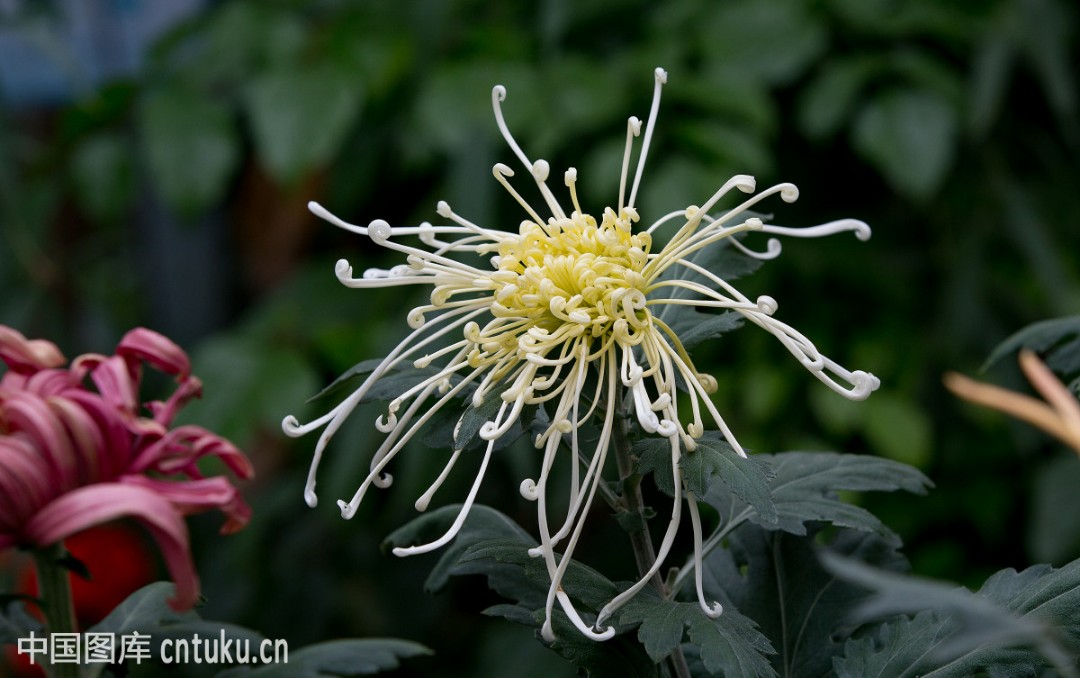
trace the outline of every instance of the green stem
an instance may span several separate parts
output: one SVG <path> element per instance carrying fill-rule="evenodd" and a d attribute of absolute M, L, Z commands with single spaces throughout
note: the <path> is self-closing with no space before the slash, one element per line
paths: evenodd
<path fill-rule="evenodd" d="M 46 627 L 49 634 L 77 632 L 69 570 L 59 563 L 67 554 L 61 541 L 51 546 L 33 551 L 38 578 L 40 595 L 46 620 Z M 52 678 L 79 678 L 79 663 L 51 663 Z"/>
<path fill-rule="evenodd" d="M 633 516 L 632 527 L 628 531 L 639 575 L 643 576 L 652 568 L 656 561 L 656 552 L 647 526 L 644 503 L 640 485 L 640 475 L 635 474 L 628 428 L 628 417 L 617 414 L 612 433 L 612 444 L 622 489 L 621 508 Z M 691 674 L 681 647 L 677 647 L 668 658 L 674 676 L 678 678 L 690 678 Z M 652 575 L 650 582 L 662 598 L 668 598 L 668 591 L 658 572 Z"/>

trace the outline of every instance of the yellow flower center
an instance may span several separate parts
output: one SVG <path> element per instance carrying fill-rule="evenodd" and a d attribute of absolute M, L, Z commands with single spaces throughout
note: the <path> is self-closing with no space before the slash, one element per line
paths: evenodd
<path fill-rule="evenodd" d="M 552 221 L 542 227 L 534 222 L 523 222 L 517 238 L 502 243 L 498 250 L 498 271 L 491 275 L 495 285 L 493 312 L 497 317 L 528 318 L 533 326 L 551 333 L 568 324 L 576 325 L 594 337 L 606 336 L 621 317 L 635 330 L 647 326 L 651 320 L 645 304 L 646 281 L 641 272 L 647 262 L 651 241 L 649 233 L 632 233 L 632 223 L 638 219 L 635 210 L 624 210 L 620 216 L 608 207 L 600 224 L 591 215 L 574 212 L 571 217 Z"/>

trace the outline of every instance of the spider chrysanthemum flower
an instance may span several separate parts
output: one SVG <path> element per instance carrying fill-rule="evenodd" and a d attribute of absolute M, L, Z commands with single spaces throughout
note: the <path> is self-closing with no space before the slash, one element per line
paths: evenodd
<path fill-rule="evenodd" d="M 550 578 L 543 635 L 551 639 L 551 614 L 556 601 L 585 636 L 605 640 L 615 633 L 603 624 L 610 614 L 637 593 L 663 565 L 680 524 L 684 500 L 693 525 L 696 563 L 700 564 L 702 543 L 696 498 L 683 484 L 679 457 L 693 453 L 707 426 L 715 426 L 740 455 L 746 455 L 708 395 L 717 386 L 714 378 L 697 370 L 678 336 L 657 312 L 668 304 L 734 311 L 776 337 L 816 378 L 847 398 L 862 399 L 879 386 L 876 378 L 865 372 L 847 370 L 821 354 L 807 338 L 773 316 L 778 304 L 769 296 L 750 300 L 727 282 L 695 262 L 695 254 L 724 240 L 750 255 L 769 259 L 779 254 L 779 242 L 770 239 L 767 253 L 752 252 L 731 236 L 747 231 L 812 238 L 849 230 L 865 241 L 871 230 L 861 221 L 843 220 L 801 230 L 768 225 L 747 210 L 776 193 L 789 204 L 797 198 L 796 186 L 781 183 L 756 194 L 752 176 L 734 176 L 703 203 L 667 214 L 645 229 L 637 228 L 636 199 L 667 73 L 657 68 L 653 99 L 632 181 L 627 192 L 631 154 L 642 126 L 638 118 L 629 118 L 617 208 L 607 208 L 596 218 L 583 210 L 576 188 L 577 172 L 572 167 L 563 174 L 570 211 L 548 185 L 549 163 L 528 158 L 511 135 L 500 110 L 507 91 L 496 85 L 491 97 L 499 131 L 540 192 L 543 208 L 535 208 L 509 183 L 515 172 L 504 164 L 495 165 L 492 173 L 528 215 L 516 233 L 481 227 L 456 214 L 444 201 L 435 210 L 447 224 L 394 227 L 379 219 L 363 227 L 344 222 L 312 202 L 312 212 L 340 227 L 370 237 L 375 243 L 406 255 L 406 263 L 388 270 L 370 269 L 356 279 L 348 262 L 340 260 L 335 270 L 341 283 L 356 288 L 431 285 L 430 303 L 407 314 L 411 332 L 349 397 L 323 416 L 303 425 L 290 416 L 282 423 L 287 435 L 298 436 L 322 428 L 305 490 L 306 502 L 315 506 L 315 476 L 324 449 L 336 430 L 383 376 L 403 362 L 434 370 L 433 375 L 398 395 L 375 425 L 388 435 L 371 460 L 370 471 L 351 500 L 339 502 L 343 516 L 352 517 L 369 486 L 389 486 L 388 464 L 440 409 L 460 395 L 468 395 L 472 408 L 496 398 L 497 412 L 478 432 L 487 445 L 477 475 L 452 527 L 434 543 L 393 550 L 401 556 L 427 552 L 448 543 L 460 529 L 476 497 L 497 440 L 513 426 L 528 405 L 541 405 L 549 415 L 548 426 L 535 437 L 535 446 L 543 451 L 537 478 L 521 482 L 520 494 L 537 503 L 540 546 L 530 553 L 545 560 Z M 653 569 L 602 608 L 593 626 L 585 623 L 560 585 L 603 475 L 617 416 L 624 404 L 643 431 L 669 440 L 676 497 Z M 569 511 L 553 523 L 548 511 L 549 477 L 562 449 L 571 464 Z M 462 453 L 458 448 L 416 507 L 423 511 Z M 734 190 L 753 195 L 716 217 L 709 215 L 723 197 Z M 588 420 L 598 421 L 599 438 L 584 450 L 578 433 Z M 699 573 L 696 586 L 702 610 L 713 617 L 721 606 L 705 601 Z M 663 227 L 673 231 L 659 252 L 653 246 L 654 233 Z M 404 236 L 418 236 L 425 248 L 401 243 Z"/>

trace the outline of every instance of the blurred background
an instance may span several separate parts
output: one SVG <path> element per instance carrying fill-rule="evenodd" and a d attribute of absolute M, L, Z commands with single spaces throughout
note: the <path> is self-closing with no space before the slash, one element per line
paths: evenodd
<path fill-rule="evenodd" d="M 259 478 L 245 489 L 256 513 L 245 532 L 222 539 L 217 515 L 191 521 L 209 617 L 250 626 L 293 645 L 348 636 L 399 636 L 428 644 L 436 657 L 413 661 L 400 675 L 571 675 L 571 669 L 520 628 L 478 614 L 496 600 L 479 578 L 456 580 L 438 596 L 423 591 L 423 579 L 439 555 L 400 560 L 379 549 L 382 538 L 415 515 L 411 504 L 441 466 L 441 453 L 418 444 L 400 459 L 393 488 L 369 496 L 352 522 L 342 521 L 332 500 L 353 495 L 376 443 L 375 409 L 359 411 L 324 460 L 318 508 L 306 508 L 301 493 L 315 439 L 288 440 L 279 432 L 282 416 L 312 417 L 330 405 L 304 402 L 356 361 L 381 355 L 406 333 L 403 292 L 351 291 L 337 285 L 332 267 L 343 256 L 360 268 L 398 264 L 366 241 L 313 218 L 305 208 L 310 199 L 359 224 L 378 217 L 403 226 L 434 219 L 437 199 L 479 224 L 515 228 L 523 215 L 491 177 L 491 164 L 514 160 L 499 136 L 490 109 L 491 86 L 505 84 L 507 122 L 531 157 L 546 157 L 555 172 L 577 166 L 584 208 L 595 214 L 615 200 L 627 116 L 647 117 L 655 65 L 670 73 L 639 201 L 644 220 L 703 201 L 733 173 L 754 174 L 760 187 L 790 180 L 802 190 L 797 204 L 764 203 L 778 224 L 804 226 L 846 217 L 863 218 L 875 231 L 867 244 L 848 236 L 787 242 L 782 256 L 739 284 L 749 297 L 767 293 L 780 301 L 778 316 L 801 330 L 834 360 L 879 375 L 883 388 L 863 404 L 850 404 L 814 380 L 769 336 L 748 328 L 699 347 L 694 357 L 721 382 L 715 401 L 745 445 L 757 452 L 822 449 L 882 455 L 920 467 L 938 486 L 929 496 L 854 496 L 902 535 L 915 572 L 975 586 L 996 569 L 1080 557 L 1080 462 L 1039 433 L 955 401 L 940 385 L 944 370 L 976 373 L 994 345 L 1028 323 L 1080 312 L 1080 86 L 1077 6 L 1068 0 L 672 0 L 552 0 L 524 3 L 417 1 L 2 0 L 0 12 L 0 323 L 56 341 L 68 356 L 111 349 L 127 328 L 142 324 L 167 334 L 191 352 L 206 395 L 185 416 L 232 439 L 254 459 Z M 532 528 L 534 507 L 520 499 L 516 484 L 536 467 L 528 447 L 504 452 L 480 497 Z M 626 542 L 612 521 L 594 517 L 584 561 L 629 579 L 633 566 Z M 1001 363 L 983 378 L 1023 389 L 1014 365 Z M 471 478 L 463 472 L 439 493 L 444 502 L 460 501 Z"/>

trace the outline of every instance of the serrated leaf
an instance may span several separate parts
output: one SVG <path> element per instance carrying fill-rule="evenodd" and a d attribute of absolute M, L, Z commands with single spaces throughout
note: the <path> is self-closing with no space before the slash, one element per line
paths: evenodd
<path fill-rule="evenodd" d="M 137 110 L 139 128 L 150 174 L 162 196 L 173 209 L 186 214 L 195 214 L 219 202 L 240 159 L 240 141 L 227 108 L 191 90 L 180 88 L 173 88 L 148 93 Z"/>
<path fill-rule="evenodd" d="M 258 153 L 272 175 L 282 183 L 292 182 L 308 171 L 325 165 L 338 149 L 358 114 L 362 103 L 362 85 L 352 72 L 326 64 L 318 64 L 303 69 L 289 66 L 263 73 L 250 82 L 247 92 L 246 103 Z"/>
<path fill-rule="evenodd" d="M 554 642 L 550 645 L 551 649 L 575 666 L 589 678 L 659 678 L 661 673 L 639 643 L 633 641 L 626 635 L 618 635 L 606 642 L 597 642 L 582 636 L 561 610 L 555 609 L 552 619 L 552 624 L 556 637 Z M 533 618 L 537 625 L 542 622 L 542 610 Z"/>
<path fill-rule="evenodd" d="M 272 664 L 249 670 L 245 667 L 228 672 L 228 676 L 248 676 L 260 678 L 327 678 L 331 676 L 342 676 L 369 675 L 399 668 L 402 659 L 433 654 L 431 650 L 421 644 L 405 640 L 373 638 L 335 640 L 307 646 L 289 654 L 287 663 Z"/>
<path fill-rule="evenodd" d="M 719 438 L 719 434 L 712 432 L 699 439 L 697 449 L 692 452 L 684 452 L 681 463 L 687 488 L 700 497 L 704 497 L 717 478 L 736 496 L 751 506 L 759 517 L 767 523 L 774 524 L 778 518 L 771 494 L 768 481 L 772 475 L 767 461 L 760 457 L 741 458 L 728 443 Z"/>
<path fill-rule="evenodd" d="M 928 91 L 913 89 L 905 89 L 884 94 L 869 102 L 858 117 L 853 131 L 855 148 L 882 173 L 891 186 L 911 198 L 926 199 L 939 188 L 952 162 L 957 138 L 957 112 L 949 103 L 939 96 Z"/>
<path fill-rule="evenodd" d="M 912 619 L 902 617 L 894 622 L 882 625 L 875 633 L 856 640 L 849 639 L 844 648 L 844 655 L 833 658 L 833 670 L 838 678 L 864 678 L 870 676 L 890 676 L 925 675 L 920 672 L 925 670 L 926 657 L 954 627 L 948 618 L 942 618 L 930 611 L 922 611 Z"/>
<path fill-rule="evenodd" d="M 990 667 L 1014 664 L 1036 667 L 1049 661 L 1062 676 L 1077 676 L 1072 658 L 1080 644 L 1080 626 L 1076 612 L 1080 605 L 1080 561 L 1056 570 L 1046 565 L 1037 565 L 1020 572 L 1010 569 L 1000 571 L 987 580 L 978 593 L 940 582 L 879 571 L 862 563 L 825 554 L 822 561 L 830 571 L 873 592 L 873 596 L 858 610 L 857 619 L 866 620 L 931 609 L 942 623 L 948 622 L 952 632 L 941 637 L 933 647 L 927 647 L 928 659 L 912 666 L 938 669 L 924 675 L 957 676 L 976 675 Z M 918 625 L 910 624 L 889 631 L 894 634 L 904 630 L 910 635 L 893 641 L 894 646 L 915 643 L 926 631 Z"/>
<path fill-rule="evenodd" d="M 619 624 L 638 625 L 637 636 L 652 660 L 659 663 L 681 645 L 685 634 L 689 634 L 691 642 L 698 646 L 701 659 L 708 672 L 734 676 L 771 676 L 776 675 L 764 654 L 774 654 L 775 650 L 766 638 L 756 630 L 753 623 L 730 606 L 715 620 L 705 615 L 697 603 L 680 602 L 662 599 L 650 590 L 645 590 L 626 604 L 620 614 Z"/>
<path fill-rule="evenodd" d="M 508 516 L 492 508 L 482 505 L 474 505 L 471 510 L 456 538 L 442 550 L 442 555 L 425 582 L 425 589 L 432 592 L 439 591 L 444 587 L 463 553 L 472 545 L 491 540 L 506 540 L 530 548 L 537 543 L 529 534 Z M 394 531 L 383 542 L 383 548 L 413 545 L 432 541 L 442 535 L 454 523 L 461 505 L 449 505 L 427 513 Z"/>
<path fill-rule="evenodd" d="M 777 651 L 770 659 L 773 667 L 780 676 L 806 678 L 829 675 L 834 655 L 839 654 L 843 642 L 857 627 L 846 618 L 869 595 L 863 588 L 843 581 L 817 563 L 816 556 L 821 547 L 816 543 L 815 535 L 795 536 L 780 531 L 768 531 L 754 525 L 744 524 L 729 537 L 730 549 L 715 551 L 706 558 L 703 574 L 706 595 L 734 607 L 755 622 Z M 841 529 L 829 545 L 830 551 L 893 568 L 903 568 L 907 564 L 898 552 L 899 538 Z"/>
<path fill-rule="evenodd" d="M 705 667 L 712 673 L 721 672 L 725 675 L 740 676 L 775 676 L 775 671 L 763 654 L 775 654 L 775 650 L 766 638 L 755 629 L 752 622 L 731 609 L 727 611 L 711 624 L 699 620 L 691 624 L 689 631 L 690 640 L 700 648 L 700 657 Z"/>
<path fill-rule="evenodd" d="M 533 602 L 533 607 L 542 607 L 551 581 L 543 558 L 534 558 L 528 554 L 529 545 L 513 540 L 496 539 L 479 543 L 469 547 L 461 556 L 453 574 L 497 574 L 496 569 L 482 563 L 486 561 L 518 569 L 523 577 L 520 582 L 515 582 L 515 591 L 508 591 L 501 585 L 512 580 L 504 577 L 489 580 L 500 594 L 525 605 Z M 594 610 L 599 610 L 620 592 L 612 582 L 595 570 L 573 560 L 567 567 L 561 582 L 562 589 L 572 598 Z M 532 597 L 535 590 L 543 594 L 538 598 Z"/>
<path fill-rule="evenodd" d="M 843 502 L 837 494 L 840 490 L 865 491 L 890 491 L 903 490 L 922 495 L 934 484 L 918 470 L 899 462 L 866 455 L 854 455 L 823 452 L 787 452 L 775 455 L 755 455 L 767 462 L 775 475 L 768 482 L 776 512 L 776 522 L 759 515 L 754 507 L 721 486 L 713 486 L 705 497 L 706 502 L 718 509 L 725 521 L 734 519 L 746 512 L 746 518 L 755 523 L 799 535 L 807 534 L 806 523 L 812 521 L 826 521 L 838 526 L 884 534 L 888 531 L 877 518 L 863 508 Z"/>
<path fill-rule="evenodd" d="M 634 442 L 633 447 L 633 454 L 638 458 L 637 471 L 642 475 L 651 473 L 655 483 L 660 490 L 669 496 L 674 496 L 675 490 L 671 459 L 671 445 L 669 441 L 663 438 L 647 437 Z"/>
<path fill-rule="evenodd" d="M 704 498 L 718 479 L 728 491 L 752 507 L 761 519 L 774 525 L 778 517 L 771 495 L 768 480 L 771 476 L 768 462 L 756 456 L 741 458 L 717 432 L 707 432 L 698 442 L 698 448 L 692 452 L 683 450 L 680 459 L 685 487 L 699 498 Z M 651 472 L 659 489 L 670 496 L 674 495 L 670 442 L 666 439 L 656 438 L 645 438 L 634 443 L 634 454 L 639 457 L 638 471 L 643 474 Z"/>

